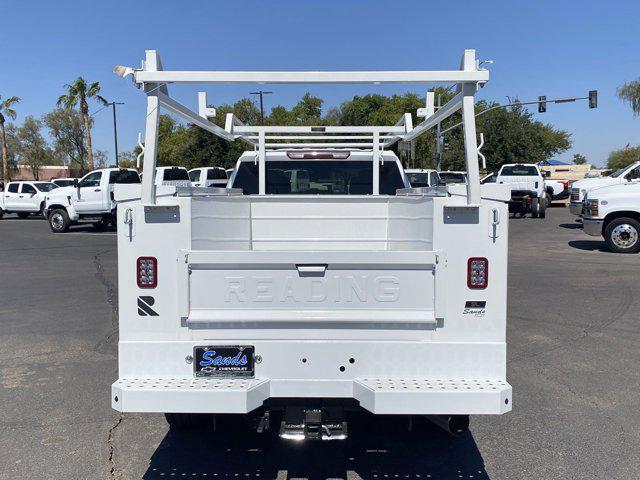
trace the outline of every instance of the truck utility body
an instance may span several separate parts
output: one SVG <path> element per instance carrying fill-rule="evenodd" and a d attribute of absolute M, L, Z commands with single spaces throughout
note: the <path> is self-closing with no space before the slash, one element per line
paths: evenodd
<path fill-rule="evenodd" d="M 255 415 L 259 431 L 271 426 L 284 438 L 340 439 L 346 437 L 346 412 L 355 408 L 378 414 L 458 416 L 505 413 L 512 408 L 511 386 L 506 382 L 506 361 L 507 189 L 493 184 L 480 188 L 473 101 L 478 82 L 488 80 L 488 72 L 478 69 L 474 50 L 464 53 L 461 70 L 449 72 L 190 72 L 163 71 L 156 51 L 148 51 L 143 69 L 117 68 L 147 91 L 148 109 L 142 186 L 118 185 L 114 193 L 118 202 L 119 378 L 112 386 L 112 407 L 122 412 L 164 412 L 172 425 L 181 425 L 192 413 Z M 229 113 L 224 130 L 206 119 L 211 113 L 201 95 L 199 114 L 169 97 L 167 84 L 174 82 L 224 82 L 234 81 L 332 83 L 357 79 L 365 83 L 392 81 L 458 81 L 460 93 L 448 104 L 414 127 L 409 113 L 393 126 L 249 126 Z M 155 185 L 158 105 L 226 139 L 246 141 L 252 147 L 240 157 L 226 189 Z M 444 187 L 411 188 L 391 145 L 400 140 L 410 140 L 461 108 L 463 113 L 469 181 L 464 195 L 450 195 Z"/>

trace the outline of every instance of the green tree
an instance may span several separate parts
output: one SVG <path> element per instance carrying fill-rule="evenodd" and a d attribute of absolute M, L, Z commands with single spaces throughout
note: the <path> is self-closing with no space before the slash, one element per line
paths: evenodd
<path fill-rule="evenodd" d="M 578 153 L 573 155 L 573 163 L 576 165 L 585 165 L 587 162 L 587 160 L 585 156 L 581 154 Z"/>
<path fill-rule="evenodd" d="M 99 95 L 100 89 L 99 82 L 94 82 L 89 85 L 83 77 L 78 77 L 73 83 L 63 85 L 67 92 L 58 98 L 57 105 L 59 107 L 63 106 L 69 109 L 79 106 L 79 109 L 82 116 L 87 148 L 87 165 L 90 170 L 94 169 L 93 153 L 90 126 L 89 110 L 87 100 L 93 98 L 104 106 L 108 103 L 103 97 Z"/>
<path fill-rule="evenodd" d="M 9 159 L 7 147 L 7 142 L 5 128 L 6 116 L 12 120 L 16 118 L 16 113 L 12 106 L 20 102 L 20 98 L 15 96 L 3 100 L 0 95 L 0 140 L 2 144 L 2 162 L 3 180 L 6 185 L 10 180 L 9 163 Z"/>
<path fill-rule="evenodd" d="M 87 151 L 83 127 L 83 121 L 81 113 L 75 110 L 63 108 L 59 108 L 44 115 L 43 118 L 44 124 L 49 128 L 49 134 L 53 140 L 53 144 L 54 156 L 63 164 L 78 170 L 83 174 L 86 170 Z M 89 125 L 92 126 L 93 120 L 89 118 Z"/>
<path fill-rule="evenodd" d="M 619 98 L 625 102 L 629 103 L 635 116 L 636 115 L 640 115 L 640 78 L 635 80 L 624 84 L 617 89 L 617 94 Z"/>
<path fill-rule="evenodd" d="M 39 179 L 40 168 L 45 165 L 53 163 L 53 152 L 42 135 L 41 132 L 42 126 L 42 122 L 32 116 L 27 116 L 22 125 L 16 131 L 16 135 L 18 142 L 18 151 L 17 153 L 20 163 L 27 166 L 31 171 L 35 179 Z"/>
<path fill-rule="evenodd" d="M 608 158 L 607 163 L 607 167 L 612 170 L 616 170 L 627 166 L 637 161 L 640 161 L 640 145 L 635 147 L 627 147 L 611 152 Z"/>

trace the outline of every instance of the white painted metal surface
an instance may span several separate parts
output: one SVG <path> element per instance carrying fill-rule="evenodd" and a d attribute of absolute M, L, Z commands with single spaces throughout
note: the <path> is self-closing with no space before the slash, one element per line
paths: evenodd
<path fill-rule="evenodd" d="M 142 188 L 124 184 L 114 192 L 118 200 L 119 369 L 119 379 L 112 387 L 112 406 L 121 411 L 247 413 L 271 398 L 352 398 L 374 413 L 421 414 L 503 413 L 511 409 L 511 390 L 506 381 L 506 323 L 507 229 L 506 188 L 491 184 L 488 198 L 479 187 L 473 104 L 477 83 L 488 80 L 488 72 L 477 68 L 474 51 L 465 51 L 461 70 L 436 72 L 163 72 L 157 53 L 149 51 L 143 68 L 131 71 L 148 96 L 144 181 Z M 197 113 L 169 98 L 167 83 L 228 81 L 255 83 L 429 82 L 457 81 L 459 91 L 450 103 L 436 112 L 428 98 L 424 121 L 414 127 L 408 114 L 393 126 L 247 126 L 230 113 L 222 129 L 209 123 L 206 97 L 200 95 Z M 248 142 L 252 146 L 240 159 L 229 182 L 235 187 L 241 175 L 250 177 L 256 191 L 239 196 L 218 189 L 191 195 L 180 193 L 176 187 L 154 185 L 159 107 L 164 107 L 223 138 Z M 462 108 L 470 187 L 463 185 L 461 193 L 433 194 L 418 190 L 382 195 L 379 179 L 398 158 L 386 149 L 396 141 L 410 140 Z M 334 162 L 371 162 L 369 194 L 301 194 L 292 188 L 289 193 L 267 194 L 269 162 L 291 162 L 298 170 L 306 168 L 286 154 L 312 148 L 325 154 L 349 151 L 349 159 Z M 188 360 L 196 346 L 239 346 L 253 346 L 259 359 L 252 379 L 195 379 L 193 363 Z M 485 289 L 470 289 L 466 280 L 470 257 L 487 258 L 490 278 Z M 157 259 L 157 287 L 140 289 L 136 281 L 138 257 Z M 401 184 L 408 188 L 403 172 Z"/>

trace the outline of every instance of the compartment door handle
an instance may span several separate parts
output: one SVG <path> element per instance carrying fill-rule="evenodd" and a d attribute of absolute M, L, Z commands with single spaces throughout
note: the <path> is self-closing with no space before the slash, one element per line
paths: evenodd
<path fill-rule="evenodd" d="M 296 264 L 296 267 L 300 276 L 324 276 L 327 268 L 327 264 Z"/>

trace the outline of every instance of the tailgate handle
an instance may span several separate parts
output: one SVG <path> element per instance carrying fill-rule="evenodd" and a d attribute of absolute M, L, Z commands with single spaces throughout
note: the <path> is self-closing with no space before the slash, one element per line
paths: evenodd
<path fill-rule="evenodd" d="M 327 268 L 327 264 L 295 264 L 300 276 L 324 276 L 325 272 Z"/>

